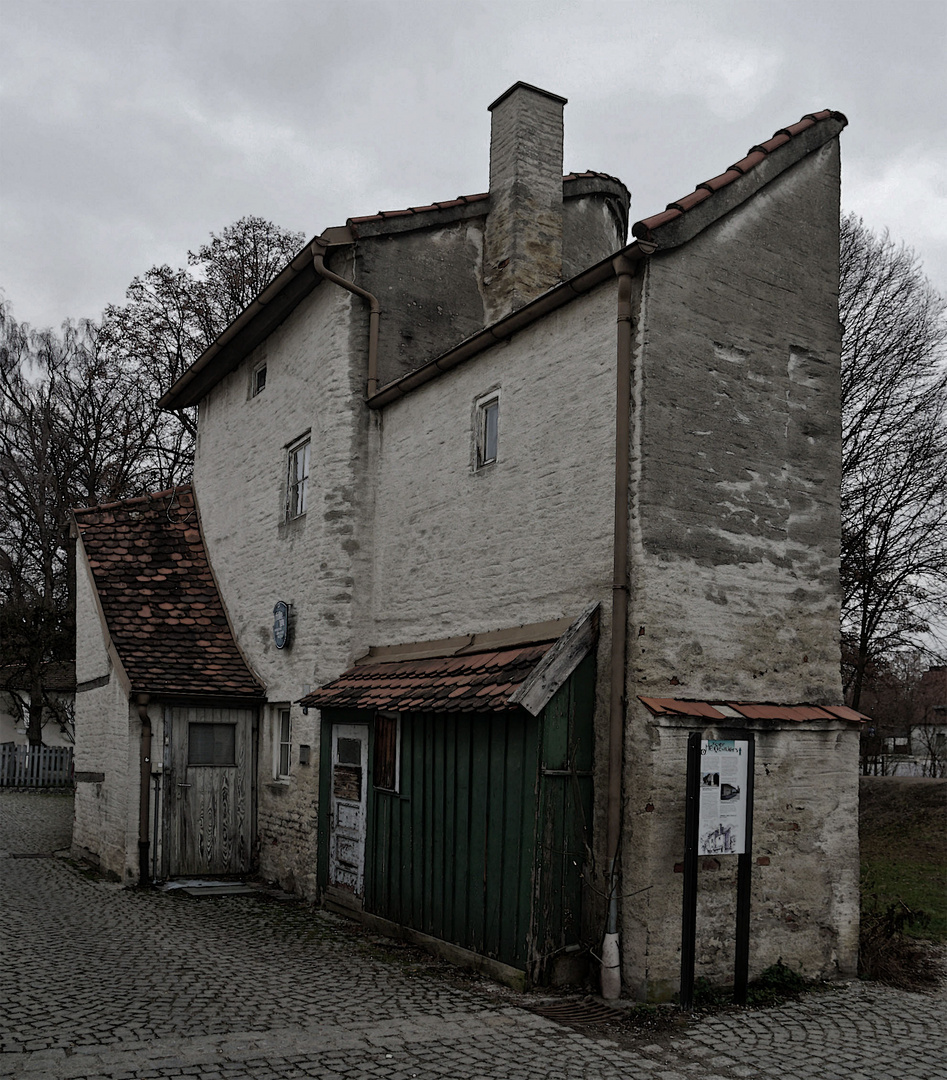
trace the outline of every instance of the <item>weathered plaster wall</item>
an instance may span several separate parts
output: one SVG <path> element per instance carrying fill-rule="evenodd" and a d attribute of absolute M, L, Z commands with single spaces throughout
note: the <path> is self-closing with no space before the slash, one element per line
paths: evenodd
<path fill-rule="evenodd" d="M 373 608 L 374 644 L 398 643 L 513 626 L 578 613 L 590 600 L 610 595 L 614 438 L 615 287 L 606 285 L 465 365 L 428 384 L 384 410 L 377 471 Z M 500 394 L 497 463 L 475 469 L 476 402 L 495 390 Z"/>
<path fill-rule="evenodd" d="M 359 239 L 356 283 L 378 297 L 381 308 L 378 361 L 379 385 L 387 384 L 442 353 L 484 327 L 484 316 L 480 288 L 484 219 L 480 217 L 443 226 Z"/>
<path fill-rule="evenodd" d="M 838 625 L 839 507 L 838 146 L 832 142 L 776 179 L 752 200 L 679 249 L 653 257 L 643 289 L 634 393 L 632 560 L 628 701 L 637 696 L 840 703 Z M 760 735 L 756 853 L 771 860 L 758 869 L 754 898 L 753 972 L 781 958 L 809 975 L 851 973 L 858 922 L 857 734 L 803 727 Z M 648 889 L 624 908 L 624 979 L 642 995 L 663 997 L 676 988 L 679 968 L 681 880 L 672 867 L 682 857 L 685 733 L 660 727 L 638 706 L 626 728 L 626 819 L 623 893 Z M 699 945 L 699 974 L 726 981 L 732 971 L 732 883 L 725 869 L 701 874 L 701 921 L 709 929 Z"/>
<path fill-rule="evenodd" d="M 76 678 L 79 689 L 76 696 L 76 743 L 74 765 L 77 778 L 72 851 L 122 880 L 137 880 L 137 748 L 137 713 L 134 724 L 130 713 L 128 683 L 120 667 L 114 665 L 109 655 L 107 634 L 98 607 L 84 550 L 80 540 L 77 544 L 76 620 L 77 630 Z M 92 688 L 82 690 L 83 684 L 91 684 Z"/>
<path fill-rule="evenodd" d="M 857 827 L 858 807 L 858 732 L 842 722 L 829 725 L 800 724 L 787 728 L 750 725 L 756 732 L 755 800 L 750 939 L 750 979 L 778 960 L 809 977 L 853 976 L 857 966 L 859 891 Z M 623 963 L 627 989 L 641 998 L 666 1001 L 679 989 L 686 777 L 687 727 L 654 722 L 642 705 L 632 711 L 634 779 L 625 794 L 632 841 L 624 860 L 624 912 Z M 736 899 L 736 855 L 699 860 L 696 974 L 717 982 L 732 982 Z"/>
<path fill-rule="evenodd" d="M 290 704 L 308 689 L 337 675 L 347 666 L 352 654 L 350 627 L 353 609 L 358 606 L 357 582 L 368 582 L 368 573 L 358 569 L 362 553 L 368 413 L 364 400 L 368 320 L 348 292 L 325 282 L 242 365 L 215 388 L 202 405 L 194 482 L 205 541 L 241 649 L 266 685 L 268 702 Z M 258 813 L 261 872 L 311 897 L 315 889 L 315 817 L 318 762 L 317 715 L 292 706 L 292 775 L 288 784 L 273 784 L 272 755 L 267 751 L 276 709 L 266 709 L 261 740 Z M 304 437 L 311 439 L 308 512 L 295 520 L 285 521 L 287 446 Z M 292 644 L 278 651 L 273 640 L 273 605 L 280 599 L 293 605 Z M 263 393 L 250 397 L 250 373 L 265 359 L 268 377 Z M 311 766 L 299 766 L 299 745 L 313 747 Z M 350 277 L 351 266 L 338 270 Z"/>
<path fill-rule="evenodd" d="M 621 185 L 613 184 L 618 192 L 596 193 L 591 190 L 593 185 L 604 187 L 607 181 L 584 179 L 564 182 L 562 265 L 562 278 L 567 280 L 619 250 L 627 242 L 628 198 L 621 194 Z M 581 186 L 583 194 L 567 195 Z"/>
<path fill-rule="evenodd" d="M 633 678 L 636 693 L 694 698 L 708 696 L 819 702 L 841 702 L 838 649 L 840 421 L 839 417 L 838 230 L 838 145 L 834 141 L 782 175 L 752 199 L 680 249 L 653 257 L 645 287 L 638 372 L 635 461 L 637 479 L 633 523 Z"/>

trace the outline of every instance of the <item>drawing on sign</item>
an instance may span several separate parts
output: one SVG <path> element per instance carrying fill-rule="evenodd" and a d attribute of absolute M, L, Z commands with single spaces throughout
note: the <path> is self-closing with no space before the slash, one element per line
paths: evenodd
<path fill-rule="evenodd" d="M 698 852 L 702 855 L 741 854 L 745 852 L 746 810 L 744 795 L 747 778 L 748 743 L 741 740 L 701 740 L 701 761 L 699 801 Z"/>

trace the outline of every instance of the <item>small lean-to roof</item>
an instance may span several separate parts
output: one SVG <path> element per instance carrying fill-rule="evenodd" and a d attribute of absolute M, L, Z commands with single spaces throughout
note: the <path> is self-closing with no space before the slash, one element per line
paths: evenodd
<path fill-rule="evenodd" d="M 856 723 L 863 723 L 869 720 L 867 716 L 844 705 L 830 705 L 757 703 L 725 700 L 708 701 L 658 698 L 639 696 L 639 700 L 656 716 L 673 716 L 690 719 L 699 718 L 724 722 L 738 720 L 790 721 L 795 722 L 844 720 Z"/>
<path fill-rule="evenodd" d="M 509 711 L 521 707 L 536 717 L 591 650 L 598 636 L 599 607 L 593 602 L 576 617 L 432 641 L 374 648 L 340 677 L 301 699 L 302 706 L 426 712 L 484 712 Z"/>
<path fill-rule="evenodd" d="M 264 691 L 239 652 L 212 574 L 202 538 L 194 497 L 189 485 L 156 494 L 74 511 L 76 526 L 84 547 L 109 634 L 134 691 L 173 695 L 258 698 Z"/>
<path fill-rule="evenodd" d="M 503 649 L 434 658 L 412 659 L 354 666 L 330 683 L 304 697 L 300 703 L 304 706 L 382 710 L 401 712 L 491 712 L 512 710 L 518 707 L 510 698 L 552 647 L 553 641 Z"/>

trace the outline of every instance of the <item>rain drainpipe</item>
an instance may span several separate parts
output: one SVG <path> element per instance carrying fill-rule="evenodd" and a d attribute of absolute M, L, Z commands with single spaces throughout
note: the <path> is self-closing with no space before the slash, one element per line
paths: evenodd
<path fill-rule="evenodd" d="M 613 589 L 611 627 L 611 652 L 606 844 L 608 904 L 606 930 L 602 946 L 601 993 L 605 999 L 617 999 L 621 993 L 621 965 L 619 943 L 619 846 L 620 842 L 627 628 L 629 601 L 628 534 L 630 463 L 632 320 L 632 284 L 634 265 L 625 255 L 614 259 L 613 267 L 618 279 L 616 429 Z"/>
<path fill-rule="evenodd" d="M 378 335 L 380 312 L 379 302 L 375 296 L 348 280 L 327 269 L 324 259 L 329 245 L 318 236 L 310 245 L 315 271 L 319 276 L 368 301 L 370 314 L 369 319 L 369 337 L 367 397 L 371 398 L 377 391 L 378 385 L 377 355 L 378 351 Z"/>
<path fill-rule="evenodd" d="M 152 746 L 152 723 L 147 711 L 149 698 L 147 694 L 139 694 L 136 701 L 141 722 L 140 755 L 140 787 L 139 832 L 138 846 L 139 850 L 139 886 L 146 886 L 151 883 L 150 860 L 150 840 L 149 836 L 151 760 Z"/>

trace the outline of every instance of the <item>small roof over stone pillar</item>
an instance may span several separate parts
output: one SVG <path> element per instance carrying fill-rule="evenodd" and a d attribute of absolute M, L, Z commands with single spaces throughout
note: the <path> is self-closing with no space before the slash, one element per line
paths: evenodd
<path fill-rule="evenodd" d="M 486 228 L 483 270 L 486 323 L 491 323 L 521 307 L 559 282 L 562 274 L 562 217 L 563 109 L 567 99 L 519 81 L 489 106 L 492 117 L 490 163 L 490 208 Z"/>

